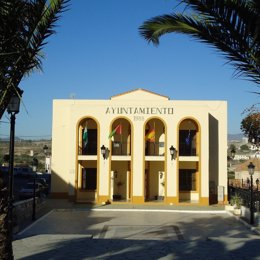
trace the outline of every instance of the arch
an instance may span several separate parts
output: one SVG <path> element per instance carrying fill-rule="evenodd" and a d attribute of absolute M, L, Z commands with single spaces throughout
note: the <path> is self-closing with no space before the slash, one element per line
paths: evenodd
<path fill-rule="evenodd" d="M 167 195 L 166 186 L 167 179 L 166 168 L 167 161 L 166 150 L 167 150 L 166 143 L 167 143 L 166 138 L 166 124 L 164 120 L 158 117 L 150 117 L 145 121 L 143 126 L 144 154 L 144 168 L 143 172 L 144 188 L 144 201 L 151 201 L 155 200 L 160 201 L 164 201 Z"/>
<path fill-rule="evenodd" d="M 126 117 L 117 117 L 111 122 L 110 127 L 110 133 L 108 137 L 110 140 L 110 169 L 110 179 L 109 183 L 110 199 L 114 201 L 118 200 L 123 201 L 131 201 L 132 195 L 132 146 L 132 140 L 133 126 L 131 121 Z M 122 157 L 119 159 L 117 158 Z"/>
<path fill-rule="evenodd" d="M 178 171 L 176 183 L 178 184 L 179 196 L 179 202 L 199 202 L 201 194 L 200 189 L 201 186 L 200 173 L 200 125 L 198 121 L 194 118 L 190 117 L 186 117 L 179 122 L 178 127 Z"/>
<path fill-rule="evenodd" d="M 132 131 L 132 124 L 130 120 L 128 118 L 124 117 L 117 117 L 111 122 L 110 127 L 110 132 L 108 138 L 110 139 L 111 155 L 131 155 L 132 147 L 131 137 Z"/>
<path fill-rule="evenodd" d="M 197 120 L 193 118 L 189 117 L 181 120 L 178 125 L 178 134 L 179 138 L 178 147 L 178 155 L 181 156 L 198 156 L 199 154 L 200 149 L 199 140 L 200 130 L 200 126 Z"/>
<path fill-rule="evenodd" d="M 166 128 L 166 124 L 164 120 L 158 117 L 149 117 L 144 123 L 144 137 L 143 139 L 145 143 L 144 148 L 145 146 L 145 155 L 148 156 L 152 155 L 157 156 L 164 156 L 167 147 L 165 147 L 166 141 L 166 134 L 165 136 Z"/>
<path fill-rule="evenodd" d="M 89 116 L 84 116 L 77 121 L 76 128 L 76 157 L 75 185 L 76 193 L 76 198 L 75 198 L 77 202 L 96 202 L 98 197 L 99 177 L 99 169 L 97 161 L 98 157 L 99 137 L 99 123 L 95 117 Z M 92 157 L 90 160 L 90 155 Z"/>
<path fill-rule="evenodd" d="M 79 146 L 78 153 L 80 155 L 97 155 L 98 151 L 98 133 L 99 125 L 96 119 L 92 117 L 84 117 L 79 121 L 77 125 L 78 133 L 78 138 L 77 142 Z M 86 138 L 86 140 L 84 140 L 84 135 Z M 84 134 L 85 131 L 85 136 Z"/>

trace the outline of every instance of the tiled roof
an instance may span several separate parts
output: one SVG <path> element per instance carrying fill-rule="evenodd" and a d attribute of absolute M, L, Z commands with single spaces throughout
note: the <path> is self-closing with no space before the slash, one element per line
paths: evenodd
<path fill-rule="evenodd" d="M 141 91 L 155 95 L 169 99 L 169 97 L 167 96 L 162 95 L 148 90 L 142 88 L 139 88 L 135 89 L 128 91 L 112 96 L 111 99 L 117 97 L 131 93 L 138 91 L 142 90 Z"/>
<path fill-rule="evenodd" d="M 248 171 L 248 166 L 251 161 L 255 166 L 255 171 L 260 171 L 260 158 L 252 158 L 250 159 L 236 167 L 235 171 L 238 172 L 244 171 Z"/>

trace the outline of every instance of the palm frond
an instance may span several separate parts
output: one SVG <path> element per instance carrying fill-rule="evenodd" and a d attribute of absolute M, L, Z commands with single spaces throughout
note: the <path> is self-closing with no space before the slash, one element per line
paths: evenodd
<path fill-rule="evenodd" d="M 55 33 L 54 29 L 61 14 L 67 7 L 69 0 L 32 0 L 28 1 L 20 0 L 14 0 L 10 1 L 0 1 L 0 24 L 2 21 L 2 26 L 0 26 L 0 111 L 0 118 L 1 118 L 12 94 L 17 88 L 22 78 L 36 68 L 41 69 L 42 63 L 42 49 L 46 43 L 46 39 Z"/>
<path fill-rule="evenodd" d="M 260 21 L 259 5 L 256 1 L 236 0 L 225 0 L 221 1 L 213 0 L 182 0 L 188 6 L 189 10 L 188 14 L 184 14 L 176 13 L 168 15 L 157 16 L 144 22 L 139 28 L 140 35 L 150 42 L 158 46 L 160 37 L 165 34 L 172 33 L 180 33 L 189 35 L 194 38 L 209 45 L 214 47 L 227 58 L 230 63 L 235 66 L 235 75 L 245 77 L 258 84 L 260 83 L 260 60 L 259 23 L 257 25 L 256 21 Z M 257 4 L 258 10 L 254 9 Z"/>

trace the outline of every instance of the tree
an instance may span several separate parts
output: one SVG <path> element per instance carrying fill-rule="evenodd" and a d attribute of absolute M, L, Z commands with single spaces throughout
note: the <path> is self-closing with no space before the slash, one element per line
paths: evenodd
<path fill-rule="evenodd" d="M 260 83 L 260 0 L 183 0 L 179 2 L 185 5 L 182 13 L 176 13 L 163 15 L 152 18 L 146 21 L 139 28 L 140 33 L 147 41 L 158 45 L 160 37 L 165 34 L 172 33 L 177 33 L 186 34 L 204 43 L 211 45 L 224 55 L 235 68 L 235 75 L 244 77 L 258 84 Z M 260 94 L 260 92 L 255 93 Z"/>
<path fill-rule="evenodd" d="M 5 162 L 9 162 L 10 155 L 9 154 L 5 154 L 3 157 L 3 161 Z"/>
<path fill-rule="evenodd" d="M 258 145 L 260 144 L 260 112 L 253 112 L 255 113 L 251 113 L 248 115 L 242 120 L 240 128 L 243 133 L 247 136 L 250 142 L 255 144 Z"/>
<path fill-rule="evenodd" d="M 245 144 L 240 146 L 240 150 L 244 152 L 245 151 L 249 151 L 249 149 L 248 145 Z"/>
<path fill-rule="evenodd" d="M 69 0 L 2 0 L 0 3 L 0 88 L 0 118 L 1 118 L 13 94 L 21 96 L 22 91 L 19 87 L 19 84 L 23 78 L 35 69 L 41 69 L 41 58 L 43 57 L 42 50 L 46 43 L 46 39 L 54 33 L 54 27 L 61 14 L 65 9 Z M 0 259 L 7 260 L 13 259 L 12 240 L 12 225 L 10 209 L 11 205 L 8 195 L 7 184 L 5 186 L 1 181 L 0 191 Z"/>
<path fill-rule="evenodd" d="M 41 69 L 41 59 L 43 56 L 42 49 L 46 43 L 46 39 L 54 33 L 54 26 L 60 15 L 65 9 L 69 0 L 5 0 L 0 2 L 0 86 L 0 118 L 1 118 L 7 106 L 12 95 L 15 94 L 21 97 L 22 91 L 19 87 L 19 84 L 25 75 L 27 75 L 35 69 Z"/>
<path fill-rule="evenodd" d="M 236 151 L 236 146 L 234 144 L 230 144 L 229 149 L 231 152 L 232 150 L 234 154 Z"/>

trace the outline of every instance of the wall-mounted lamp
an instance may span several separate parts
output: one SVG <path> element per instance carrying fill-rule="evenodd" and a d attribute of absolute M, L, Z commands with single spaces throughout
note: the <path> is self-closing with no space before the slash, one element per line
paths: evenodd
<path fill-rule="evenodd" d="M 106 148 L 103 144 L 101 147 L 101 153 L 103 156 L 104 161 L 106 158 Z"/>
<path fill-rule="evenodd" d="M 168 149 L 170 150 L 171 160 L 176 159 L 177 155 L 177 150 L 172 146 Z"/>

